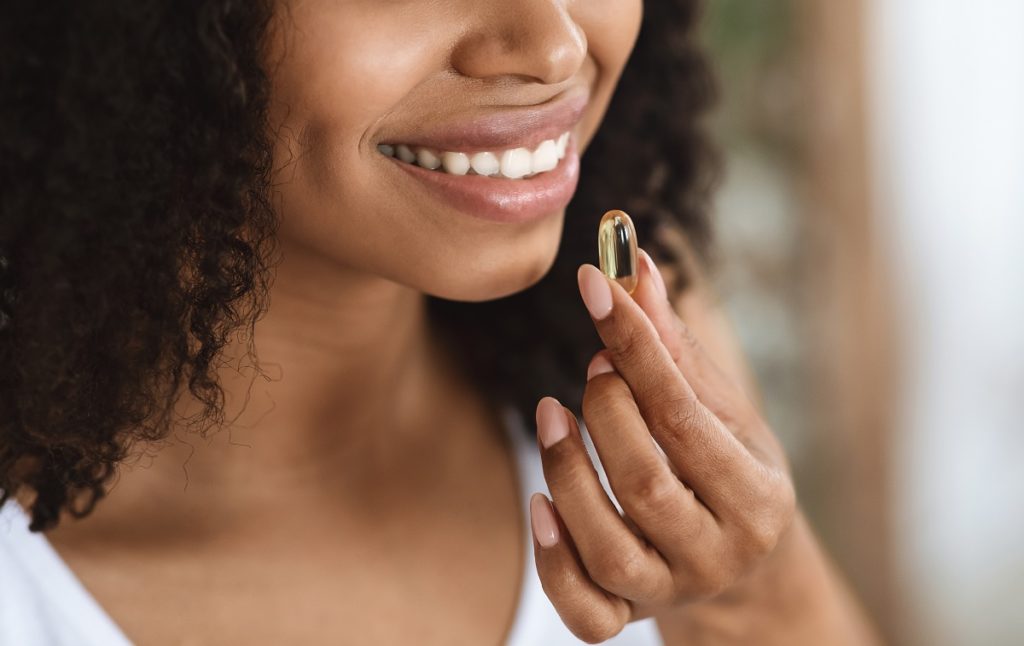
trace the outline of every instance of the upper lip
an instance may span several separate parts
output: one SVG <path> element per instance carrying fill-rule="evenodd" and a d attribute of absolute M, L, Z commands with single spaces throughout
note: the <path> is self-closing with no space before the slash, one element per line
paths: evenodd
<path fill-rule="evenodd" d="M 416 132 L 387 138 L 379 143 L 404 144 L 413 147 L 425 147 L 440 151 L 476 152 L 481 151 L 499 151 L 519 147 L 532 149 L 545 140 L 554 139 L 573 128 L 580 120 L 589 102 L 589 93 L 585 87 L 565 92 L 541 104 L 487 110 L 483 114 L 447 117 L 443 121 L 418 125 Z"/>

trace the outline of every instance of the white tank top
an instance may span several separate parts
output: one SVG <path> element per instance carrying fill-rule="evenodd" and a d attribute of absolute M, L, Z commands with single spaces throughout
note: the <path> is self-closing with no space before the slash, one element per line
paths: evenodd
<path fill-rule="evenodd" d="M 43 534 L 28 532 L 28 514 L 12 499 L 0 509 L 0 646 L 124 646 L 132 643 L 78 579 Z M 514 447 L 518 472 L 521 511 L 524 515 L 526 558 L 516 615 L 507 638 L 506 646 L 577 646 L 585 643 L 575 637 L 564 625 L 543 590 L 535 566 L 529 514 L 529 497 L 537 490 L 549 496 L 536 443 L 527 436 L 522 416 L 511 407 L 503 409 L 504 426 Z M 604 643 L 619 646 L 664 646 L 653 618 L 627 624 L 619 634 Z M 594 460 L 603 484 L 610 493 L 606 477 L 599 460 Z M 583 436 L 592 457 L 597 454 L 583 426 Z"/>

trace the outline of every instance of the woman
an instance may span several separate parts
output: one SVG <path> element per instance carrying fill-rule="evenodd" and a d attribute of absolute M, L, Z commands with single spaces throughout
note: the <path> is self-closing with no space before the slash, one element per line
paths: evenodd
<path fill-rule="evenodd" d="M 693 2 L 395 2 L 335 0 L 133 2 L 52 3 L 5 18 L 2 255 L 0 484 L 5 502 L 0 547 L 0 640 L 4 643 L 515 643 L 867 643 L 875 639 L 799 513 L 784 456 L 760 414 L 749 374 L 702 278 L 711 258 L 704 197 L 709 163 L 696 121 L 710 100 L 707 72 L 688 37 L 696 14 Z M 632 213 L 646 252 L 632 296 L 593 267 L 597 220 L 613 206 Z"/>

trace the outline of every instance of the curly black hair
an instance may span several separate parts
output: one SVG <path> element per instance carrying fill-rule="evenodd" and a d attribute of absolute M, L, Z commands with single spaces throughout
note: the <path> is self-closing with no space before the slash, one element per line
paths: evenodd
<path fill-rule="evenodd" d="M 121 0 L 78 2 L 56 1 L 9 8 L 0 27 L 0 258 L 0 505 L 26 487 L 33 495 L 30 530 L 39 532 L 57 525 L 63 510 L 78 518 L 91 512 L 134 441 L 162 439 L 178 423 L 202 432 L 224 425 L 224 394 L 215 376 L 221 351 L 236 332 L 252 344 L 252 326 L 266 310 L 268 286 L 275 260 L 277 221 L 270 203 L 271 149 L 266 120 L 269 81 L 261 64 L 272 9 L 270 0 Z M 656 228 L 666 226 L 683 230 L 704 265 L 712 260 L 708 201 L 717 163 L 698 122 L 715 97 L 714 81 L 693 35 L 700 8 L 695 0 L 660 1 L 646 6 L 641 33 L 604 122 L 585 156 L 577 195 L 569 208 L 558 258 L 549 274 L 527 291 L 479 304 L 429 298 L 430 319 L 458 361 L 494 401 L 514 405 L 529 419 L 538 398 L 549 393 L 577 411 L 582 397 L 581 374 L 601 343 L 576 295 L 576 266 L 595 261 L 595 224 L 607 208 L 625 208 L 633 217 L 642 244 L 659 260 L 683 268 L 682 249 L 664 243 Z M 203 407 L 189 420 L 172 419 L 171 406 L 186 389 Z M 518 350 L 498 360 L 500 347 Z"/>

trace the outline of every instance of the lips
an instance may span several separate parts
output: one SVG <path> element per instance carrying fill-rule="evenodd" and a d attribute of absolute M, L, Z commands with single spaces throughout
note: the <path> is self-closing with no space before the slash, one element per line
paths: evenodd
<path fill-rule="evenodd" d="M 489 110 L 481 114 L 451 117 L 443 122 L 420 124 L 414 131 L 389 133 L 377 142 L 381 144 L 402 145 L 468 153 L 502 150 L 523 147 L 531 150 L 545 140 L 556 139 L 563 133 L 573 129 L 583 115 L 589 100 L 589 92 L 584 88 L 579 88 L 541 104 Z"/>
<path fill-rule="evenodd" d="M 433 199 L 476 218 L 505 223 L 532 221 L 560 211 L 569 203 L 578 182 L 579 166 L 575 129 L 587 107 L 589 95 L 584 88 L 539 105 L 518 107 L 426 125 L 414 133 L 390 135 L 379 140 L 379 149 L 403 177 L 411 179 Z M 490 153 L 500 157 L 502 151 L 533 150 L 570 132 L 564 155 L 553 168 L 513 179 L 498 173 L 488 177 L 486 168 L 481 175 L 470 169 L 467 174 L 452 174 L 431 164 L 423 167 L 387 153 L 401 147 L 411 150 L 447 151 L 478 159 L 486 156 L 478 153 Z"/>

